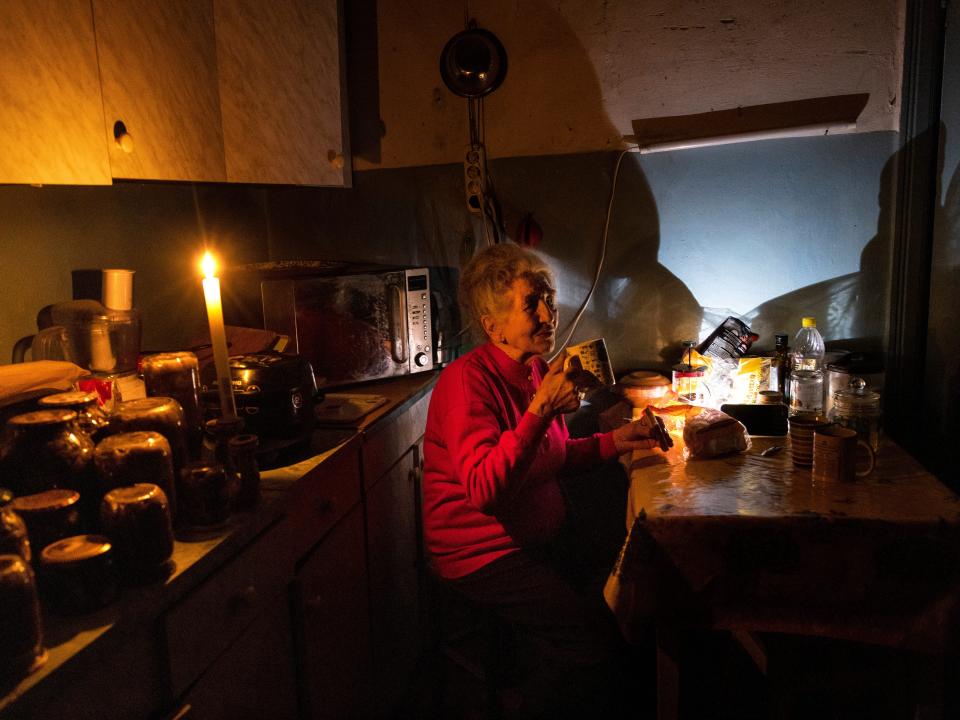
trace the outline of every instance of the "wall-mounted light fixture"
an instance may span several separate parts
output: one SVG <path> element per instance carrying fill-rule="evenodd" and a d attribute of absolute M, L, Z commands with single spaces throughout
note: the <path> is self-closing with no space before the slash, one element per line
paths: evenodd
<path fill-rule="evenodd" d="M 708 137 L 656 142 L 643 144 L 633 135 L 624 136 L 624 141 L 638 146 L 636 151 L 643 154 L 698 148 L 761 140 L 805 137 L 840 134 L 854 132 L 857 126 L 855 122 L 848 123 L 822 123 L 777 129 L 749 131 Z"/>
<path fill-rule="evenodd" d="M 638 147 L 630 149 L 642 154 L 722 145 L 761 140 L 831 135 L 854 132 L 857 128 L 857 119 L 869 99 L 868 94 L 851 94 L 741 107 L 690 115 L 646 118 L 632 121 L 633 134 L 624 136 L 624 141 Z"/>

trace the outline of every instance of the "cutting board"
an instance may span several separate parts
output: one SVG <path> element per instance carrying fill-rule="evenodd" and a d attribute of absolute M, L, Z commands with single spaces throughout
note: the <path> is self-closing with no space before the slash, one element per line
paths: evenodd
<path fill-rule="evenodd" d="M 356 424 L 366 415 L 373 410 L 385 404 L 387 400 L 386 396 L 370 394 L 330 393 L 325 395 L 324 400 L 315 407 L 315 414 L 318 422 L 322 424 Z"/>

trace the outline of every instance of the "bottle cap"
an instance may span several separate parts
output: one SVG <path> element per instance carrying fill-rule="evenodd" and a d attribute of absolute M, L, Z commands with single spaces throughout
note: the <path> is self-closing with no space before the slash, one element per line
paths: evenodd
<path fill-rule="evenodd" d="M 804 317 L 802 320 L 802 328 L 817 328 L 816 320 L 814 317 Z"/>

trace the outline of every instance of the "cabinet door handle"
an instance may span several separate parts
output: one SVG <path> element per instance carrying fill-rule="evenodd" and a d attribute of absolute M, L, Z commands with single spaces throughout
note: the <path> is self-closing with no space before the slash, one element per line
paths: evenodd
<path fill-rule="evenodd" d="M 125 125 L 121 119 L 115 122 L 113 130 L 116 144 L 124 153 L 129 154 L 133 152 L 134 148 L 134 143 L 132 137 L 127 130 Z"/>
<path fill-rule="evenodd" d="M 319 498 L 314 503 L 314 508 L 317 514 L 322 515 L 330 513 L 333 509 L 333 502 L 328 498 Z"/>

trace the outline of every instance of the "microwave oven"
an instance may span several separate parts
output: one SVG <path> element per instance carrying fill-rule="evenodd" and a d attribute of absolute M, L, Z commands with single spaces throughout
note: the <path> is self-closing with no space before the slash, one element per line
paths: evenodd
<path fill-rule="evenodd" d="M 230 273 L 234 295 L 245 295 L 246 316 L 237 323 L 251 325 L 249 315 L 254 293 L 258 288 L 261 326 L 290 338 L 285 352 L 298 354 L 311 362 L 319 387 L 330 387 L 433 370 L 452 358 L 448 340 L 457 337 L 455 305 L 451 300 L 456 286 L 456 271 L 451 268 L 405 267 L 306 260 L 257 263 L 233 268 Z"/>

